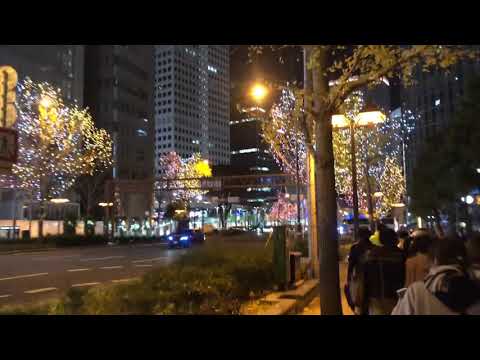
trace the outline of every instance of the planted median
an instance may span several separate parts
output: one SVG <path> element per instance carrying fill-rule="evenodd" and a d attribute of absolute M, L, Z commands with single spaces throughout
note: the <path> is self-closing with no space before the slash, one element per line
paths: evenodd
<path fill-rule="evenodd" d="M 196 248 L 181 257 L 171 265 L 158 268 L 146 274 L 137 282 L 96 287 L 88 289 L 71 289 L 61 299 L 39 305 L 8 307 L 0 309 L 0 314 L 52 314 L 94 315 L 107 314 L 120 315 L 124 314 L 177 315 L 199 314 L 210 315 L 216 314 L 220 315 L 239 314 L 241 305 L 252 298 L 259 298 L 274 287 L 274 278 L 271 249 L 260 245 L 235 245 L 214 244 L 203 247 Z"/>

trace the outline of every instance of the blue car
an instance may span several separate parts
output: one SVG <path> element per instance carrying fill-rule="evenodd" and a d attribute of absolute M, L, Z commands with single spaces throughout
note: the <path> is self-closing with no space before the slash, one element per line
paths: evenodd
<path fill-rule="evenodd" d="M 172 234 L 167 237 L 168 244 L 168 248 L 187 248 L 191 247 L 192 243 L 203 243 L 205 239 L 205 235 L 203 232 L 190 230 L 185 230 L 180 232 Z"/>

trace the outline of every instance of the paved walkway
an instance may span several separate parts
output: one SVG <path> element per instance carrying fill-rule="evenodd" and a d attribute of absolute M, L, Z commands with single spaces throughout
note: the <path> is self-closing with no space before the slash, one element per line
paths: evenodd
<path fill-rule="evenodd" d="M 347 264 L 344 260 L 340 264 L 340 282 L 342 301 L 342 307 L 344 315 L 354 315 L 349 306 L 344 295 L 343 288 L 346 282 L 347 268 Z M 321 315 L 320 310 L 320 300 L 318 296 L 313 299 L 313 300 L 304 310 L 300 315 Z"/>

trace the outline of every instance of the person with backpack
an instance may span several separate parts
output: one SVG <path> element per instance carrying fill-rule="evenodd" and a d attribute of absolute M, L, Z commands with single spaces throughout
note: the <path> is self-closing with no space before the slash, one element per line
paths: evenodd
<path fill-rule="evenodd" d="M 424 280 L 415 282 L 408 287 L 400 297 L 399 301 L 393 310 L 391 315 L 452 315 L 471 314 L 478 310 L 480 298 L 480 288 L 471 277 L 465 266 L 466 254 L 465 247 L 462 241 L 457 238 L 447 237 L 434 242 L 431 253 L 432 266 Z"/>
<path fill-rule="evenodd" d="M 384 226 L 380 226 L 375 234 L 370 238 L 373 245 L 364 255 L 363 276 L 363 282 L 362 307 L 370 315 L 385 315 L 390 314 L 397 301 L 397 290 L 403 287 L 405 279 L 405 258 L 402 251 L 397 246 L 397 235 L 395 231 Z"/>
<path fill-rule="evenodd" d="M 358 241 L 352 245 L 348 258 L 347 283 L 344 289 L 348 304 L 354 313 L 358 315 L 361 315 L 365 313 L 365 309 L 361 307 L 362 303 L 358 298 L 358 286 L 360 281 L 359 276 L 363 271 L 362 266 L 363 265 L 362 260 L 363 255 L 373 246 L 369 240 L 371 233 L 369 229 L 364 227 L 360 227 L 357 233 Z"/>

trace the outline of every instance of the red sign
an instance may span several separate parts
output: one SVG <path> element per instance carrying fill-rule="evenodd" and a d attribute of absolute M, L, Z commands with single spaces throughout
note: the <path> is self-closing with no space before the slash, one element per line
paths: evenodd
<path fill-rule="evenodd" d="M 17 162 L 18 156 L 18 138 L 16 130 L 5 128 L 0 128 L 0 169 L 3 173 L 8 172 L 11 170 L 13 164 Z"/>

